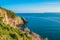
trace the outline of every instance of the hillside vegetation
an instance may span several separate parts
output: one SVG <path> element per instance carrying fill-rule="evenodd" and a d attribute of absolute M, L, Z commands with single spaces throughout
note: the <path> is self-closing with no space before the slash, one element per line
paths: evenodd
<path fill-rule="evenodd" d="M 28 28 L 22 28 L 24 29 L 19 28 L 22 26 L 20 25 L 26 24 L 24 22 L 25 20 L 24 19 L 22 20 L 21 16 L 19 19 L 18 15 L 17 17 L 15 13 L 10 10 L 8 10 L 4 8 L 0 7 L 0 40 L 42 40 L 42 39 L 39 35 L 35 33 L 30 31 Z"/>
<path fill-rule="evenodd" d="M 4 24 L 1 20 L 0 25 L 0 40 L 23 40 L 21 39 L 26 40 L 32 40 L 32 38 L 28 36 L 28 33 L 25 34 L 23 31 L 18 28 L 14 28 L 9 25 Z M 0 19 L 1 19 L 1 18 L 0 17 Z"/>

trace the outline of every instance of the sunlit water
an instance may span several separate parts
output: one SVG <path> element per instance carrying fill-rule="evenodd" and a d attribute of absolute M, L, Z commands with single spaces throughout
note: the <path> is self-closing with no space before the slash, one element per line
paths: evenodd
<path fill-rule="evenodd" d="M 40 37 L 44 37 L 42 38 L 47 37 L 50 39 L 48 40 L 60 40 L 60 14 L 58 13 L 59 14 L 55 13 L 48 13 L 42 14 L 32 13 L 34 14 L 30 13 L 26 14 L 28 13 L 16 13 L 17 15 L 21 17 L 25 17 L 28 22 L 26 25 L 29 29 L 30 28 L 31 31 L 39 34 L 40 35 L 42 36 Z"/>

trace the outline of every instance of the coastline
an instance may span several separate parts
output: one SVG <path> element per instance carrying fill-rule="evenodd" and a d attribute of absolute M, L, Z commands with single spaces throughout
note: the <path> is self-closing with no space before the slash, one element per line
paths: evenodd
<path fill-rule="evenodd" d="M 17 39 L 17 40 L 42 40 L 39 35 L 33 32 L 30 31 L 28 28 L 23 28 L 23 30 L 22 31 L 20 27 L 21 27 L 21 25 L 23 25 L 28 22 L 25 20 L 25 18 L 22 17 L 18 17 L 18 16 L 17 17 L 15 13 L 10 10 L 7 10 L 7 9 L 0 7 L 0 12 L 1 14 L 0 15 L 1 17 L 4 17 L 2 18 L 2 22 L 0 23 L 2 25 L 3 22 L 3 25 L 6 25 L 6 26 L 3 26 L 3 29 L 4 27 L 8 29 L 5 29 L 5 32 L 6 32 L 6 30 L 8 31 L 9 33 L 7 33 L 5 35 L 10 35 L 10 36 L 12 39 Z M 11 36 L 14 36 L 14 35 L 16 36 L 16 38 Z M 4 35 L 2 34 L 2 38 L 3 38 Z M 5 36 L 4 39 L 1 39 L 1 40 L 5 40 Z M 2 31 L 4 31 L 4 29 Z M 13 28 L 11 29 L 11 28 Z M 15 31 L 15 30 L 17 30 Z M 13 32 L 11 33 L 11 32 Z M 15 34 L 13 35 L 13 34 Z M 24 36 L 22 37 L 22 36 Z M 2 27 L 1 27 L 2 28 Z M 14 30 L 14 31 L 13 30 Z M 19 30 L 19 31 L 18 30 Z M 1 32 L 1 31 L 0 31 Z M 18 31 L 18 32 L 17 31 Z M 21 33 L 20 33 L 21 32 Z M 31 32 L 31 33 L 30 32 Z M 20 38 L 21 37 L 21 38 Z M 9 38 L 8 39 L 9 39 Z"/>

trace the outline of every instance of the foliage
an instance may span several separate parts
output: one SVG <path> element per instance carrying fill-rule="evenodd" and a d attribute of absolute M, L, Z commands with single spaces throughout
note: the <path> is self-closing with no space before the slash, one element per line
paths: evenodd
<path fill-rule="evenodd" d="M 16 14 L 10 10 L 6 10 L 7 12 L 7 16 L 11 18 L 15 18 Z"/>
<path fill-rule="evenodd" d="M 0 9 L 2 9 L 6 11 L 7 12 L 7 16 L 13 18 L 15 18 L 16 15 L 13 11 L 5 9 L 5 8 L 0 7 Z"/>
<path fill-rule="evenodd" d="M 48 37 L 47 37 L 45 38 L 44 39 L 44 40 L 48 40 Z"/>
<path fill-rule="evenodd" d="M 20 40 L 22 37 L 22 40 L 32 40 L 32 38 L 29 33 L 26 33 L 19 28 L 14 28 L 10 26 L 12 25 L 4 23 L 3 20 L 3 18 L 0 13 L 0 40 Z M 16 15 L 15 13 L 10 10 L 8 10 L 4 8 L 0 7 L 0 9 L 2 9 L 6 11 L 7 13 L 6 17 L 7 15 L 8 17 L 9 18 L 13 18 L 11 19 L 16 18 L 17 18 L 18 22 L 19 20 L 19 19 Z M 26 21 L 25 20 L 22 16 L 21 18 L 24 22 L 24 24 L 28 22 Z"/>
<path fill-rule="evenodd" d="M 26 40 L 30 40 L 31 39 L 32 40 L 31 37 L 29 39 L 26 35 L 28 34 L 26 34 L 21 30 L 19 28 L 15 28 L 11 27 L 8 23 L 7 25 L 5 24 L 1 21 L 0 24 L 0 40 L 20 40 L 18 39 L 23 38 L 25 40 L 24 38 L 26 37 Z M 0 19 L 2 19 L 1 17 Z"/>

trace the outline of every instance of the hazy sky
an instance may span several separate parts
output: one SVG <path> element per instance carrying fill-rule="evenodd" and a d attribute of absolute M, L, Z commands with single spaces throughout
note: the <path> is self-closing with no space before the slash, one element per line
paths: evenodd
<path fill-rule="evenodd" d="M 0 6 L 1 6 L 8 9 L 12 10 L 18 13 L 21 12 L 19 13 L 24 13 L 29 12 L 27 13 L 34 12 L 32 13 L 39 12 L 37 13 L 42 12 L 60 12 L 60 1 L 58 0 L 0 0 Z"/>

